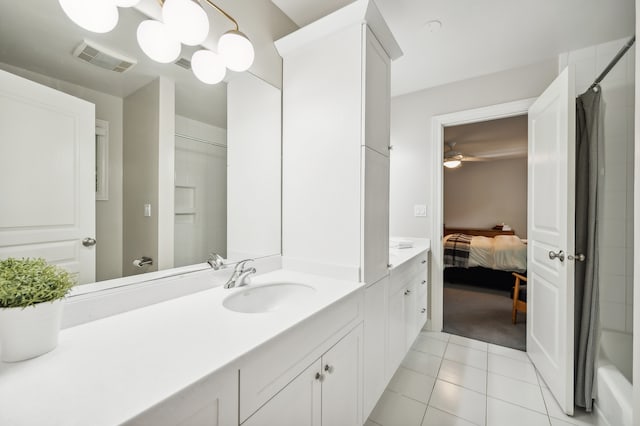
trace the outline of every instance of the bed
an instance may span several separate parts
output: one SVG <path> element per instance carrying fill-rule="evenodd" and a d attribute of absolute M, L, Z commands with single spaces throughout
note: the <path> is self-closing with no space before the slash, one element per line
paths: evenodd
<path fill-rule="evenodd" d="M 512 230 L 506 231 L 491 229 L 454 228 L 445 228 L 445 235 L 443 240 L 444 256 L 444 277 L 446 282 L 451 282 L 467 284 L 474 284 L 507 290 L 513 286 L 512 272 L 526 273 L 527 250 L 526 241 L 520 239 Z"/>

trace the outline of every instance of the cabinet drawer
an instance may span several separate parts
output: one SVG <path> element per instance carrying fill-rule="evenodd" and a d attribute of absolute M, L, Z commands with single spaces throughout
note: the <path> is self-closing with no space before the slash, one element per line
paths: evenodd
<path fill-rule="evenodd" d="M 247 355 L 240 363 L 240 423 L 244 421 L 310 365 L 356 325 L 363 321 L 363 305 L 364 293 L 362 289 L 303 322 L 267 343 L 259 349 Z"/>
<path fill-rule="evenodd" d="M 419 276 L 425 278 L 420 278 L 426 280 L 428 268 L 427 251 L 425 250 L 395 268 L 391 272 L 391 292 L 393 293 L 413 281 Z"/>

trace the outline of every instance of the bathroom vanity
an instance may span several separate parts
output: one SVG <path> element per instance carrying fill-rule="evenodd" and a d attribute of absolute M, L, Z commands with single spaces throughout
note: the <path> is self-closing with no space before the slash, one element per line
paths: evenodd
<path fill-rule="evenodd" d="M 225 290 L 219 277 L 229 275 L 230 270 L 194 272 L 181 277 L 181 286 L 208 280 L 213 288 L 65 329 L 61 333 L 58 348 L 38 358 L 14 364 L 0 364 L 0 423 L 15 426 L 40 424 L 55 425 L 189 425 L 193 424 L 242 425 L 362 425 L 426 320 L 426 293 L 428 240 L 424 240 L 411 249 L 390 250 L 396 263 L 387 277 L 371 285 L 280 269 L 259 275 L 247 286 Z"/>

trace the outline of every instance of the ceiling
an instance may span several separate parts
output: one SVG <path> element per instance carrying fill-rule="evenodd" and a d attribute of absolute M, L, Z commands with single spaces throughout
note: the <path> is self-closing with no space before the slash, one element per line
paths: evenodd
<path fill-rule="evenodd" d="M 392 95 L 397 95 L 545 61 L 567 51 L 630 36 L 634 33 L 635 0 L 427 0 L 375 0 L 405 54 L 392 64 Z M 351 0 L 271 0 L 301 27 L 353 1 Z M 431 32 L 427 23 L 436 19 L 442 23 L 441 31 Z"/>
<path fill-rule="evenodd" d="M 449 150 L 448 143 L 455 143 L 454 150 L 461 153 L 465 156 L 477 157 L 489 161 L 516 158 L 523 158 L 527 156 L 528 125 L 526 115 L 448 127 L 444 128 L 444 151 Z"/>

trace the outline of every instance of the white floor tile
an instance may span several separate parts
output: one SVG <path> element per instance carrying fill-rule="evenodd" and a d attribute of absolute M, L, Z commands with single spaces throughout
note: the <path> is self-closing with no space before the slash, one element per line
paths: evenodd
<path fill-rule="evenodd" d="M 430 400 L 429 405 L 433 407 L 462 418 L 475 424 L 484 426 L 485 422 L 486 406 L 486 396 L 476 392 L 438 379 L 435 386 Z"/>
<path fill-rule="evenodd" d="M 446 348 L 447 343 L 441 340 L 431 337 L 419 335 L 413 345 L 412 349 L 418 351 L 431 354 L 440 357 L 442 357 Z"/>
<path fill-rule="evenodd" d="M 420 332 L 420 335 L 423 336 L 436 339 L 441 341 L 448 342 L 451 336 L 450 334 L 442 332 L 432 331 L 426 331 L 424 330 Z"/>
<path fill-rule="evenodd" d="M 396 372 L 392 378 L 387 388 L 388 389 L 410 398 L 417 400 L 426 404 L 430 398 L 435 382 L 435 378 L 407 369 L 401 366 Z"/>
<path fill-rule="evenodd" d="M 437 378 L 463 387 L 484 394 L 486 393 L 486 386 L 487 372 L 484 370 L 476 368 L 445 359 L 442 363 Z"/>
<path fill-rule="evenodd" d="M 550 426 L 550 421 L 547 415 L 534 411 L 523 408 L 517 405 L 511 404 L 501 400 L 489 397 L 487 401 L 487 424 L 491 426 L 510 426 L 514 425 L 523 426 Z"/>
<path fill-rule="evenodd" d="M 566 422 L 566 421 L 554 418 L 550 418 L 551 424 L 553 426 L 574 426 L 574 424 L 572 423 Z"/>
<path fill-rule="evenodd" d="M 524 362 L 532 363 L 531 362 L 526 352 L 506 347 L 493 344 L 488 344 L 488 352 L 494 354 L 503 356 Z"/>
<path fill-rule="evenodd" d="M 488 350 L 488 343 L 480 341 L 461 336 L 455 335 L 451 335 L 449 342 L 463 346 L 469 347 L 474 349 L 486 351 Z"/>
<path fill-rule="evenodd" d="M 564 413 L 548 388 L 542 388 L 542 392 L 543 396 L 549 416 L 553 419 L 561 420 L 573 425 L 598 425 L 598 417 L 595 415 L 589 414 L 581 410 L 576 410 L 573 417 L 568 416 Z"/>
<path fill-rule="evenodd" d="M 527 382 L 535 385 L 539 384 L 535 369 L 531 363 L 519 361 L 514 359 L 490 353 L 488 355 L 488 371 L 494 373 L 506 376 L 515 379 Z"/>
<path fill-rule="evenodd" d="M 401 364 L 404 367 L 432 377 L 437 377 L 438 370 L 441 362 L 441 358 L 436 356 L 412 350 L 410 350 L 405 357 Z"/>
<path fill-rule="evenodd" d="M 487 395 L 493 397 L 530 409 L 546 414 L 548 413 L 542 396 L 541 388 L 537 385 L 531 384 L 504 376 L 492 373 L 488 373 L 487 386 Z"/>
<path fill-rule="evenodd" d="M 419 426 L 426 410 L 426 405 L 396 393 L 389 391 L 385 391 L 370 416 L 370 420 L 383 426 Z"/>
<path fill-rule="evenodd" d="M 536 371 L 537 377 L 538 377 L 538 381 L 539 385 L 543 388 L 548 389 L 548 387 L 546 383 L 538 371 Z"/>
<path fill-rule="evenodd" d="M 485 370 L 487 369 L 487 352 L 460 345 L 449 343 L 445 352 L 444 358 L 467 365 Z"/>
<path fill-rule="evenodd" d="M 368 419 L 364 424 L 364 426 L 382 426 L 377 423 L 373 422 L 372 420 Z"/>
<path fill-rule="evenodd" d="M 437 409 L 433 407 L 429 406 L 427 409 L 426 414 L 422 423 L 422 426 L 474 426 L 475 424 L 467 421 L 461 418 Z"/>

